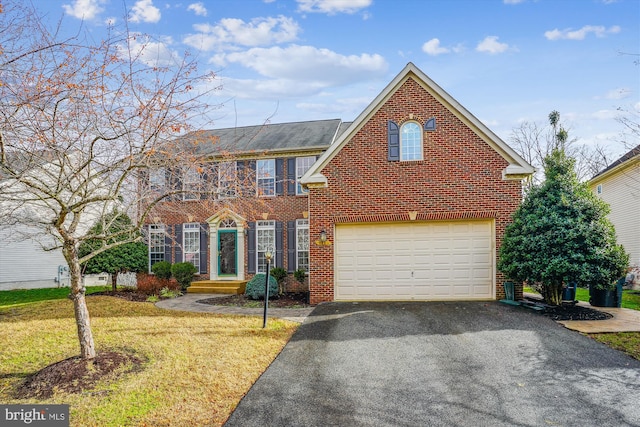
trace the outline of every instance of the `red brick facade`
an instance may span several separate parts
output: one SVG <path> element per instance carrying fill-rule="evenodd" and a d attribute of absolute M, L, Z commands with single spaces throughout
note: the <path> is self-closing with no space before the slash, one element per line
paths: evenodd
<path fill-rule="evenodd" d="M 328 181 L 326 188 L 310 188 L 310 233 L 313 240 L 320 230 L 325 230 L 330 241 L 334 241 L 334 225 L 341 223 L 410 221 L 409 212 L 418 212 L 415 221 L 470 219 L 493 219 L 495 224 L 496 260 L 505 228 L 521 199 L 521 181 L 503 179 L 503 172 L 509 163 L 467 124 L 413 78 L 409 78 L 380 106 L 372 114 L 321 171 Z M 423 132 L 423 161 L 388 161 L 387 122 L 391 120 L 399 124 L 411 119 L 421 123 L 435 116 L 436 130 Z M 334 247 L 310 245 L 310 287 L 312 304 L 334 300 Z M 498 298 L 504 297 L 501 273 L 495 272 L 496 294 Z"/>
<path fill-rule="evenodd" d="M 283 186 L 283 194 L 265 197 L 245 197 L 225 199 L 218 201 L 210 199 L 198 200 L 181 200 L 164 202 L 156 208 L 155 215 L 148 219 L 149 223 L 161 223 L 169 227 L 172 240 L 170 251 L 171 255 L 167 260 L 173 263 L 181 261 L 178 248 L 183 243 L 176 241 L 176 227 L 180 227 L 186 223 L 196 223 L 205 224 L 207 220 L 221 211 L 227 209 L 245 220 L 244 228 L 248 228 L 248 223 L 267 219 L 283 223 L 283 260 L 280 266 L 272 263 L 272 267 L 282 267 L 288 270 L 295 270 L 295 265 L 290 268 L 286 254 L 288 250 L 287 222 L 303 218 L 308 215 L 308 196 L 287 193 L 286 181 Z M 244 269 L 246 279 L 250 279 L 253 275 L 247 272 L 248 256 L 248 236 L 245 232 L 244 237 L 244 265 L 238 265 L 238 269 Z M 195 278 L 197 280 L 208 280 L 215 265 L 211 265 L 210 256 L 206 256 L 206 269 L 200 269 L 204 272 Z M 301 285 L 290 274 L 286 282 L 287 291 L 297 291 L 302 289 Z M 284 159 L 319 154 L 315 151 L 290 154 Z M 207 239 L 207 254 L 211 253 L 212 248 Z M 284 176 L 287 176 L 287 162 L 284 160 Z M 271 159 L 277 157 L 265 155 L 263 159 Z"/>

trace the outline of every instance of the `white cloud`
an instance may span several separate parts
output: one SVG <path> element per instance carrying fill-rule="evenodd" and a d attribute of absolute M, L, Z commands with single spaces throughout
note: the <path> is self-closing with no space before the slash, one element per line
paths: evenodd
<path fill-rule="evenodd" d="M 429 55 L 436 56 L 442 54 L 449 53 L 451 49 L 445 48 L 440 46 L 440 41 L 438 38 L 434 38 L 424 43 L 421 50 Z"/>
<path fill-rule="evenodd" d="M 388 65 L 384 58 L 378 54 L 342 55 L 327 49 L 321 49 L 310 46 L 293 45 L 286 48 L 275 47 L 269 48 L 254 48 L 244 52 L 237 52 L 226 55 L 227 61 L 240 64 L 256 71 L 266 77 L 276 79 L 286 79 L 292 81 L 312 82 L 322 87 L 342 85 L 383 76 L 387 72 Z"/>
<path fill-rule="evenodd" d="M 138 56 L 142 62 L 149 66 L 170 66 L 180 62 L 181 58 L 177 51 L 171 49 L 169 46 L 173 44 L 173 39 L 170 37 L 165 37 L 159 40 L 153 40 L 147 36 L 137 33 L 132 33 L 129 42 L 132 56 Z M 124 55 L 124 47 L 120 47 L 121 55 Z"/>
<path fill-rule="evenodd" d="M 600 110 L 596 112 L 591 114 L 591 117 L 595 119 L 602 120 L 610 120 L 620 116 L 620 112 L 616 110 Z"/>
<path fill-rule="evenodd" d="M 117 21 L 118 21 L 116 17 L 109 17 L 105 19 L 104 23 L 108 26 L 112 26 L 116 25 Z"/>
<path fill-rule="evenodd" d="M 195 48 L 206 51 L 216 50 L 233 46 L 243 46 L 252 47 L 292 41 L 296 39 L 300 29 L 297 23 L 291 18 L 280 16 L 279 17 L 257 18 L 248 23 L 240 19 L 230 18 L 222 19 L 217 25 L 199 24 L 194 25 L 194 29 L 200 33 L 187 35 L 183 41 L 187 44 Z"/>
<path fill-rule="evenodd" d="M 247 80 L 237 79 L 223 79 L 224 90 L 219 95 L 250 99 L 264 99 L 268 100 L 301 97 L 307 99 L 312 96 L 322 94 L 324 90 L 384 77 L 388 68 L 387 62 L 378 54 L 366 54 L 345 56 L 326 49 L 320 49 L 310 46 L 300 46 L 295 45 L 285 48 L 276 47 L 266 48 L 252 48 L 247 51 L 230 53 L 223 56 L 226 64 L 232 63 L 257 71 L 263 78 Z M 221 58 L 217 56 L 216 61 L 220 62 Z M 306 108 L 312 108 L 310 104 Z"/>
<path fill-rule="evenodd" d="M 608 92 L 605 96 L 606 99 L 623 99 L 629 97 L 632 93 L 632 89 L 628 87 L 621 87 L 612 90 Z"/>
<path fill-rule="evenodd" d="M 618 26 L 614 26 L 607 28 L 603 26 L 595 26 L 587 25 L 578 30 L 573 30 L 570 28 L 562 30 L 556 29 L 544 32 L 544 36 L 549 40 L 558 40 L 562 39 L 573 40 L 584 40 L 589 33 L 593 33 L 596 37 L 600 38 L 604 37 L 608 34 L 615 34 L 620 32 L 621 28 Z"/>
<path fill-rule="evenodd" d="M 193 3 L 188 6 L 187 9 L 189 11 L 193 11 L 196 15 L 201 16 L 207 16 L 208 11 L 202 2 L 196 2 L 198 3 Z"/>
<path fill-rule="evenodd" d="M 63 4 L 62 6 L 66 14 L 67 14 L 79 19 L 87 19 L 89 20 L 94 18 L 105 9 L 101 5 L 106 0 L 75 0 L 71 5 Z"/>
<path fill-rule="evenodd" d="M 321 13 L 325 13 L 330 15 L 338 13 L 343 13 L 352 14 L 371 5 L 373 0 L 297 0 L 300 12 Z"/>
<path fill-rule="evenodd" d="M 138 0 L 134 5 L 131 11 L 129 18 L 130 21 L 136 23 L 140 22 L 155 23 L 159 21 L 161 17 L 161 13 L 159 9 L 153 5 L 153 0 Z"/>
<path fill-rule="evenodd" d="M 509 48 L 508 44 L 498 42 L 498 36 L 486 36 L 476 47 L 476 51 L 483 52 L 491 54 L 495 54 L 502 53 L 508 50 Z"/>

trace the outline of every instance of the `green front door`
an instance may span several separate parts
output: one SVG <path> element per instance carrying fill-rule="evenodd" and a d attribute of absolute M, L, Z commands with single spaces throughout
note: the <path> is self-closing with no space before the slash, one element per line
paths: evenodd
<path fill-rule="evenodd" d="M 237 230 L 228 230 L 218 229 L 218 276 L 233 276 L 237 275 Z"/>

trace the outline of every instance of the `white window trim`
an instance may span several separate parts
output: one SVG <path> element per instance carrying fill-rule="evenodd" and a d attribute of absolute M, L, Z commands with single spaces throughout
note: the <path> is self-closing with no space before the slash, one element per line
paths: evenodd
<path fill-rule="evenodd" d="M 202 178 L 195 167 L 190 168 L 184 173 L 182 181 L 183 193 L 183 200 L 188 201 L 199 200 L 200 198 L 197 192 L 189 192 L 190 187 L 198 187 Z M 186 179 L 189 178 L 190 180 Z M 190 179 L 193 178 L 193 180 Z"/>
<path fill-rule="evenodd" d="M 225 199 L 237 197 L 238 192 L 237 189 L 238 180 L 237 169 L 237 161 L 228 161 L 226 162 L 220 162 L 218 165 L 218 199 Z M 225 177 L 228 179 L 223 179 L 224 171 L 225 167 L 226 168 L 230 166 L 229 170 L 232 170 L 232 177 Z M 223 182 L 227 185 L 227 189 L 229 189 L 232 191 L 223 191 Z M 226 193 L 233 193 L 232 195 Z"/>
<path fill-rule="evenodd" d="M 597 193 L 598 195 L 602 194 L 603 190 L 602 184 L 598 184 L 600 185 L 597 185 Z"/>
<path fill-rule="evenodd" d="M 276 239 L 275 220 L 260 220 L 256 222 L 256 273 L 266 273 L 266 271 L 261 271 L 260 260 L 260 253 L 266 253 L 269 249 L 274 257 L 271 263 L 271 268 L 275 267 L 275 253 L 276 249 L 275 245 Z M 261 231 L 270 231 L 272 236 L 272 247 L 265 247 L 261 248 L 260 241 Z"/>
<path fill-rule="evenodd" d="M 316 156 L 306 156 L 304 157 L 297 157 L 295 162 L 296 166 L 296 195 L 307 195 L 308 191 L 301 187 L 299 182 L 301 177 L 309 170 L 316 160 Z M 305 162 L 310 160 L 311 162 L 307 165 L 300 165 L 303 161 Z"/>
<path fill-rule="evenodd" d="M 400 161 L 408 162 L 413 161 L 419 161 L 423 160 L 423 147 L 424 141 L 422 129 L 420 123 L 413 121 L 407 121 L 401 125 L 399 130 L 400 148 L 399 146 L 400 154 Z M 404 158 L 404 150 L 405 146 L 403 136 L 403 129 L 410 124 L 415 124 L 418 128 L 418 133 L 420 138 L 419 145 L 419 158 L 414 158 L 408 159 Z"/>
<path fill-rule="evenodd" d="M 163 190 L 166 188 L 166 170 L 163 166 L 158 168 L 154 168 L 149 170 L 149 186 L 150 190 L 154 191 Z"/>
<path fill-rule="evenodd" d="M 257 197 L 276 197 L 276 159 L 260 159 L 256 161 L 256 179 Z M 260 162 L 273 162 L 273 176 L 260 177 L 261 168 L 259 166 Z M 263 180 L 271 179 L 273 183 L 272 188 L 272 194 L 261 193 L 261 189 L 260 182 L 261 178 Z"/>
<path fill-rule="evenodd" d="M 307 258 L 309 261 L 310 251 L 310 244 L 309 223 L 308 219 L 297 219 L 296 222 L 296 269 L 300 269 L 299 261 L 301 252 L 307 252 Z M 300 242 L 299 233 L 304 230 L 306 230 L 307 236 L 307 249 L 301 249 L 299 244 Z M 309 265 L 307 265 L 305 270 L 308 274 Z"/>
<path fill-rule="evenodd" d="M 184 261 L 188 263 L 186 254 L 194 254 L 194 258 L 197 262 L 197 265 L 191 262 L 197 269 L 196 274 L 200 274 L 200 224 L 196 223 L 183 223 L 182 248 L 182 256 Z M 186 242 L 188 233 L 196 235 L 197 243 L 195 252 L 191 251 L 187 252 L 187 246 Z"/>
<path fill-rule="evenodd" d="M 148 229 L 148 246 L 149 250 L 148 263 L 148 269 L 151 274 L 152 260 L 152 254 L 162 254 L 162 260 L 160 260 L 155 262 L 165 261 L 165 246 L 165 226 L 162 224 L 149 224 Z M 153 235 L 160 235 L 162 244 L 161 245 L 162 251 L 154 251 L 155 248 L 160 247 L 160 245 L 152 245 L 153 239 Z"/>

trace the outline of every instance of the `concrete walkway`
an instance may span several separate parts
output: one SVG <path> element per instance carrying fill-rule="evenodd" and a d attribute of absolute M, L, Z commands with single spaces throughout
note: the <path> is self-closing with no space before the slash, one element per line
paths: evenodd
<path fill-rule="evenodd" d="M 626 308 L 599 307 L 593 306 L 586 302 L 578 302 L 576 305 L 605 312 L 613 315 L 613 318 L 604 320 L 578 320 L 556 321 L 560 324 L 571 330 L 577 331 L 583 333 L 631 332 L 640 332 L 640 311 Z M 528 293 L 525 293 L 524 296 L 533 299 L 538 299 L 540 295 Z"/>
<path fill-rule="evenodd" d="M 584 333 L 628 332 L 640 332 L 640 311 L 626 308 L 595 307 L 585 303 L 579 303 L 579 305 L 591 308 L 611 314 L 615 317 L 605 320 L 598 320 L 559 321 L 557 322 L 569 329 Z"/>
<path fill-rule="evenodd" d="M 163 300 L 156 303 L 157 307 L 165 309 L 193 312 L 210 313 L 233 315 L 245 315 L 262 316 L 264 312 L 264 308 L 249 308 L 229 306 L 218 306 L 200 303 L 196 301 L 213 298 L 230 296 L 222 294 L 186 294 L 180 297 Z M 302 323 L 315 307 L 301 308 L 272 308 L 268 307 L 268 318 L 274 317 L 296 322 Z"/>

